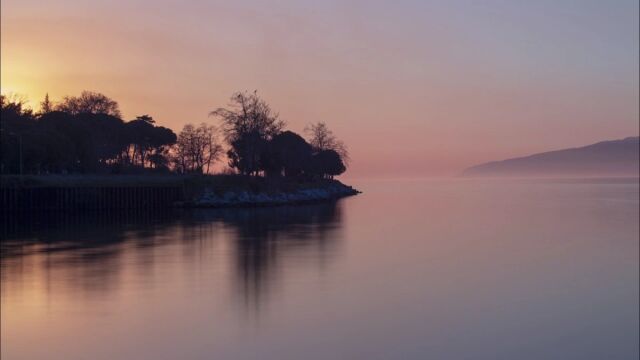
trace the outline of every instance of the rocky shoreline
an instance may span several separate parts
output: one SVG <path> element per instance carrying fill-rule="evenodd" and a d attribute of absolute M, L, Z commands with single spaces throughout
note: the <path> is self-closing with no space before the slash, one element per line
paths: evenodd
<path fill-rule="evenodd" d="M 348 185 L 345 185 L 337 181 L 319 186 L 300 189 L 291 191 L 265 192 L 254 192 L 243 190 L 229 190 L 222 192 L 218 192 L 211 188 L 206 188 L 197 196 L 192 200 L 177 204 L 181 207 L 209 208 L 228 207 L 272 206 L 296 204 L 333 200 L 349 196 L 357 195 L 361 192 Z"/>

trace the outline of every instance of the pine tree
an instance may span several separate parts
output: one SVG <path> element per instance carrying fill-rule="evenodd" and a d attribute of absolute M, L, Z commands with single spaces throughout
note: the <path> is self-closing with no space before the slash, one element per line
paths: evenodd
<path fill-rule="evenodd" d="M 44 100 L 41 102 L 40 106 L 41 110 L 41 114 L 46 114 L 52 111 L 53 111 L 53 104 L 50 102 L 48 93 L 46 93 Z"/>

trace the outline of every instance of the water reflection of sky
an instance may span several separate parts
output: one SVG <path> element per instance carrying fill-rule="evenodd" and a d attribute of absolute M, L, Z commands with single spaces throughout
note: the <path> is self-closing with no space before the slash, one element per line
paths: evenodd
<path fill-rule="evenodd" d="M 206 209 L 151 213 L 134 212 L 111 214 L 98 213 L 80 214 L 47 214 L 31 215 L 27 218 L 9 218 L 5 220 L 2 247 L 2 266 L 3 296 L 10 297 L 15 294 L 11 291 L 12 286 L 21 286 L 34 280 L 40 283 L 43 296 L 56 296 L 63 293 L 69 296 L 107 298 L 129 281 L 145 288 L 157 282 L 158 266 L 184 265 L 188 267 L 207 266 L 207 250 L 221 249 L 229 268 L 224 270 L 233 278 L 228 280 L 247 309 L 258 308 L 263 298 L 268 296 L 271 284 L 277 282 L 278 266 L 289 257 L 303 256 L 322 269 L 335 252 L 341 218 L 340 208 L 337 202 L 291 207 L 220 209 Z"/>
<path fill-rule="evenodd" d="M 638 182 L 634 181 L 451 181 L 396 180 L 355 183 L 365 193 L 336 203 L 298 207 L 188 211 L 183 213 L 127 214 L 34 217 L 21 222 L 2 220 L 2 358 L 117 359 L 155 358 L 236 359 L 328 358 L 409 359 L 437 358 L 622 359 L 638 357 Z"/>

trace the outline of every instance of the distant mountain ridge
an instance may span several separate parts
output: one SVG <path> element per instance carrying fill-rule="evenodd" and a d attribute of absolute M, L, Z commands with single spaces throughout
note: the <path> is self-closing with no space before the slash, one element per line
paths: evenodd
<path fill-rule="evenodd" d="M 470 167 L 463 171 L 462 176 L 469 177 L 533 176 L 570 176 L 574 175 L 587 176 L 638 176 L 639 168 L 640 137 L 629 137 L 623 139 L 600 142 L 582 147 L 545 152 L 522 157 L 490 162 Z"/>

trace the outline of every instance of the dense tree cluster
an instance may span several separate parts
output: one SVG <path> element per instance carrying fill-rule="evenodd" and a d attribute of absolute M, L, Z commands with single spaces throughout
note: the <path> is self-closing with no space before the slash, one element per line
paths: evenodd
<path fill-rule="evenodd" d="M 274 113 L 266 102 L 257 96 L 257 93 L 238 92 L 231 97 L 229 108 L 219 108 L 211 112 L 210 115 L 220 118 L 225 137 L 230 146 L 227 155 L 230 162 L 230 166 L 238 170 L 241 174 L 250 175 L 257 175 L 260 171 L 264 170 L 262 162 L 269 141 L 281 131 L 285 124 L 278 118 L 278 114 Z"/>
<path fill-rule="evenodd" d="M 285 124 L 263 99 L 258 96 L 256 92 L 238 92 L 232 96 L 228 108 L 218 108 L 209 114 L 221 119 L 223 132 L 230 147 L 227 153 L 229 160 L 229 166 L 246 175 L 274 175 L 292 177 L 319 177 L 326 178 L 342 174 L 346 169 L 345 162 L 348 157 L 345 145 L 336 138 L 324 123 L 313 124 L 307 128 L 311 138 L 310 143 L 296 133 L 289 131 L 282 131 Z"/>
<path fill-rule="evenodd" d="M 153 119 L 146 114 L 126 123 L 121 119 L 118 104 L 104 95 L 90 92 L 84 92 L 78 97 L 65 97 L 61 103 L 53 105 L 46 96 L 42 104 L 40 114 L 24 108 L 24 101 L 1 96 L 1 131 L 2 153 L 1 163 L 2 173 L 44 174 L 51 173 L 96 173 L 133 171 L 137 169 L 167 169 L 169 148 L 176 142 L 176 136 L 171 129 L 154 125 Z"/>
<path fill-rule="evenodd" d="M 25 107 L 25 100 L 16 97 L 0 96 L 2 153 L 0 165 L 2 174 L 101 173 L 128 173 L 144 171 L 173 171 L 179 173 L 211 173 L 215 162 L 226 154 L 229 167 L 239 174 L 257 176 L 281 176 L 304 179 L 317 178 L 329 178 L 344 172 L 348 158 L 346 148 L 323 123 L 312 124 L 306 130 L 310 141 L 293 132 L 284 130 L 285 123 L 256 92 L 239 92 L 233 95 L 227 108 L 219 108 L 209 113 L 221 121 L 220 129 L 204 123 L 198 126 L 187 124 L 177 136 L 171 129 L 156 125 L 152 116 L 144 115 L 124 122 L 117 102 L 102 94 L 86 91 L 75 97 L 66 97 L 55 105 L 47 95 L 40 105 L 40 111 L 36 113 Z M 226 153 L 218 137 L 219 131 L 226 142 Z"/>

